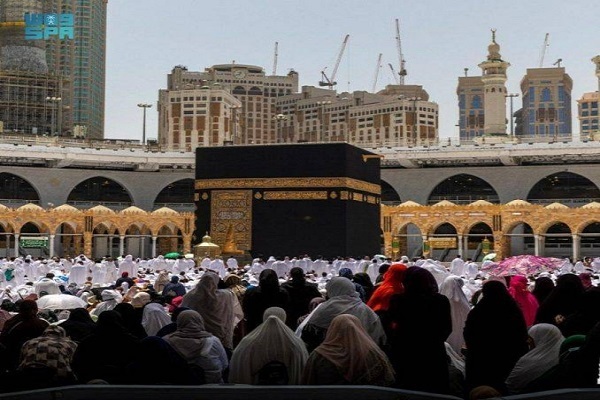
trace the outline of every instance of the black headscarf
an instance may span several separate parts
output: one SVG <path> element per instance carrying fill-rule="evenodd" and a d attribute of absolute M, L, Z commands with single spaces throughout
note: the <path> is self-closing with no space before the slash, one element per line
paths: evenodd
<path fill-rule="evenodd" d="M 134 307 L 129 303 L 120 303 L 115 306 L 114 311 L 120 314 L 122 318 L 122 322 L 123 326 L 127 329 L 127 331 L 137 338 L 142 339 L 147 336 L 147 334 L 144 329 L 141 323 L 138 319 L 137 313 Z M 101 316 L 104 312 L 100 314 Z"/>
<path fill-rule="evenodd" d="M 140 341 L 138 349 L 133 354 L 133 360 L 128 366 L 129 384 L 152 385 L 185 385 L 194 383 L 193 376 L 186 361 L 162 338 L 155 336 L 151 336 L 145 338 Z"/>
<path fill-rule="evenodd" d="M 555 287 L 554 283 L 551 278 L 547 277 L 538 277 L 535 281 L 535 285 L 532 293 L 537 299 L 539 304 L 542 304 L 552 291 Z"/>
<path fill-rule="evenodd" d="M 474 308 L 470 311 L 465 324 L 464 333 L 465 342 L 468 350 L 466 361 L 466 378 L 469 388 L 485 385 L 491 386 L 502 392 L 505 388 L 505 381 L 519 358 L 528 351 L 528 334 L 523 314 L 503 283 L 496 281 L 488 281 L 483 285 L 481 298 Z"/>
<path fill-rule="evenodd" d="M 409 267 L 406 272 L 405 277 L 403 282 L 405 294 L 411 296 L 430 295 L 439 293 L 439 289 L 436 281 L 432 274 L 426 269 L 419 267 Z"/>
<path fill-rule="evenodd" d="M 548 323 L 557 325 L 556 315 L 560 315 L 566 318 L 576 313 L 580 310 L 585 289 L 579 277 L 573 274 L 566 274 L 559 277 L 555 287 L 538 309 L 536 317 L 536 323 Z"/>
<path fill-rule="evenodd" d="M 93 379 L 102 379 L 112 384 L 128 383 L 129 378 L 125 372 L 125 367 L 129 362 L 132 353 L 137 347 L 139 342 L 123 325 L 122 315 L 112 309 L 99 314 L 95 331 L 79 344 L 74 355 L 72 364 L 73 370 L 81 383 L 86 383 Z"/>
<path fill-rule="evenodd" d="M 260 273 L 259 278 L 259 286 L 260 290 L 264 293 L 274 293 L 278 292 L 279 288 L 279 281 L 277 275 L 275 271 L 271 269 L 265 269 Z"/>
<path fill-rule="evenodd" d="M 70 312 L 68 319 L 59 325 L 65 330 L 67 335 L 74 341 L 78 343 L 82 341 L 86 337 L 93 333 L 96 328 L 96 323 L 92 319 L 86 309 L 82 308 L 76 308 Z"/>

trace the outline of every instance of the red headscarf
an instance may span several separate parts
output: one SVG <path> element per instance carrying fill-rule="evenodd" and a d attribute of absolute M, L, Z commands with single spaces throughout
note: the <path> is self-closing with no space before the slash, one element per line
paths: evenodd
<path fill-rule="evenodd" d="M 511 277 L 510 286 L 508 290 L 510 294 L 515 300 L 519 306 L 523 314 L 527 327 L 531 326 L 535 323 L 535 318 L 539 304 L 537 300 L 533 294 L 528 291 L 528 282 L 526 277 L 521 275 Z"/>
<path fill-rule="evenodd" d="M 406 265 L 399 263 L 393 263 L 384 275 L 384 279 L 382 283 L 374 292 L 367 305 L 374 311 L 381 311 L 379 310 L 388 311 L 391 296 L 395 294 L 402 294 L 404 291 L 403 282 L 407 269 Z"/>

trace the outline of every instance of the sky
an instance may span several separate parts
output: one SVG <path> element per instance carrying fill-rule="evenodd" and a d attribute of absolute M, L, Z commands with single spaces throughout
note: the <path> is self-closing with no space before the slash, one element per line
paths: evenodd
<path fill-rule="evenodd" d="M 469 68 L 469 75 L 480 75 L 478 64 L 486 58 L 492 28 L 497 29 L 496 38 L 503 59 L 509 62 L 507 86 L 509 93 L 520 93 L 520 81 L 528 68 L 538 68 L 545 35 L 549 32 L 549 45 L 546 50 L 544 66 L 549 68 L 559 58 L 573 80 L 573 129 L 578 132 L 576 100 L 584 93 L 599 90 L 591 58 L 600 53 L 600 1 L 528 0 L 262 0 L 113 0 L 108 2 L 105 138 L 142 139 L 142 112 L 137 103 L 153 103 L 147 115 L 147 138 L 157 138 L 157 109 L 158 91 L 166 86 L 167 75 L 175 65 L 186 65 L 190 71 L 200 71 L 215 64 L 236 63 L 263 66 L 268 75 L 272 73 L 275 41 L 279 43 L 277 74 L 284 75 L 292 68 L 299 73 L 300 85 L 317 86 L 322 68 L 331 71 L 345 35 L 349 33 L 350 38 L 337 75 L 338 91 L 371 90 L 374 82 L 378 53 L 384 54 L 376 90 L 394 82 L 387 63 L 392 63 L 398 71 L 398 58 L 395 39 L 395 18 L 400 20 L 402 47 L 408 73 L 405 83 L 422 85 L 440 109 L 440 137 L 458 137 L 458 111 L 456 91 L 458 77 L 464 75 L 464 68 Z M 515 110 L 521 107 L 521 97 L 514 102 Z"/>

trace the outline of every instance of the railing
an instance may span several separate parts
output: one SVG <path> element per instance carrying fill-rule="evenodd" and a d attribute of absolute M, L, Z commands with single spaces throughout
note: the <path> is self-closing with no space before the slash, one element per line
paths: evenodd
<path fill-rule="evenodd" d="M 59 398 L 65 400 L 73 400 L 85 398 L 93 398 L 97 400 L 106 400 L 118 397 L 133 398 L 146 398 L 159 396 L 184 400 L 189 400 L 201 398 L 220 399 L 239 398 L 268 398 L 272 400 L 283 400 L 307 398 L 315 400 L 326 400 L 334 398 L 372 400 L 402 399 L 411 400 L 440 399 L 461 400 L 454 396 L 370 386 L 272 386 L 228 385 L 180 386 L 147 386 L 81 385 L 79 386 L 63 387 L 14 393 L 8 393 L 0 395 L 0 399 L 22 400 L 50 400 Z M 591 400 L 600 398 L 600 389 L 593 388 L 585 389 L 565 389 L 511 396 L 505 396 L 501 399 L 510 400 Z"/>
<path fill-rule="evenodd" d="M 195 211 L 195 204 L 193 203 L 155 203 L 154 208 L 154 210 L 156 210 L 163 207 L 166 207 L 176 211 L 183 212 L 191 212 Z"/>
<path fill-rule="evenodd" d="M 487 201 L 494 204 L 499 204 L 500 202 L 499 197 L 491 195 L 489 196 L 478 196 L 463 195 L 459 196 L 431 196 L 428 201 L 428 205 L 432 205 L 444 200 L 450 201 L 450 202 L 463 205 L 470 204 L 476 201 L 481 200 Z"/>
<path fill-rule="evenodd" d="M 79 209 L 88 209 L 100 205 L 104 206 L 113 210 L 118 211 L 122 210 L 131 206 L 133 204 L 130 202 L 119 202 L 97 201 L 67 201 L 67 205 L 68 204 Z"/>
<path fill-rule="evenodd" d="M 0 204 L 1 204 L 8 207 L 15 208 L 31 203 L 35 204 L 40 205 L 40 204 L 39 200 L 14 199 L 0 199 Z"/>
<path fill-rule="evenodd" d="M 548 205 L 554 203 L 558 203 L 563 204 L 569 206 L 581 206 L 593 202 L 600 202 L 600 198 L 559 198 L 557 199 L 527 199 L 527 201 L 533 204 Z"/>

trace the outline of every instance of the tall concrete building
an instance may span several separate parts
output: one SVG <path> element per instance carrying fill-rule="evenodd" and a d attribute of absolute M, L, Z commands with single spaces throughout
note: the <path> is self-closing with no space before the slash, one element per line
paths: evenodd
<path fill-rule="evenodd" d="M 524 128 L 522 133 L 523 137 L 532 137 L 550 140 L 572 138 L 571 95 L 573 83 L 571 78 L 565 71 L 564 66 L 554 68 L 538 68 L 528 69 L 526 74 L 521 81 L 521 87 L 523 104 L 522 108 Z"/>
<path fill-rule="evenodd" d="M 214 82 L 211 86 L 186 83 L 173 90 L 160 90 L 158 106 L 159 116 L 159 143 L 163 146 L 175 150 L 193 151 L 197 146 L 219 146 L 240 141 L 238 135 L 241 131 L 236 113 L 242 106 L 241 101 L 237 99 L 227 90 L 223 89 L 221 84 Z M 177 72 L 181 72 L 182 67 L 176 67 Z"/>
<path fill-rule="evenodd" d="M 320 142 L 343 141 L 363 147 L 396 146 L 427 146 L 438 142 L 438 104 L 429 101 L 429 94 L 419 85 L 388 85 L 385 89 L 375 94 L 362 91 L 346 92 L 338 94 L 334 91 L 304 86 L 301 93 L 280 97 L 277 101 L 277 123 L 281 142 L 289 143 L 304 142 Z"/>
<path fill-rule="evenodd" d="M 596 75 L 598 79 L 598 91 L 592 92 L 584 93 L 581 99 L 578 100 L 578 116 L 580 124 L 580 136 L 582 140 L 600 140 L 599 117 L 600 89 L 600 54 L 591 60 L 595 64 L 596 70 Z"/>
<path fill-rule="evenodd" d="M 485 115 L 484 110 L 484 104 L 485 100 L 484 91 L 484 85 L 480 76 L 467 76 L 463 77 L 459 77 L 459 81 L 457 91 L 459 106 L 459 134 L 460 140 L 471 140 L 484 134 Z"/>
<path fill-rule="evenodd" d="M 240 126 L 232 140 L 237 144 L 266 144 L 278 142 L 276 111 L 276 100 L 281 96 L 298 92 L 298 74 L 293 70 L 284 76 L 267 76 L 263 68 L 257 66 L 237 64 L 223 64 L 213 66 L 202 71 L 189 71 L 186 67 L 176 66 L 168 76 L 167 89 L 170 98 L 187 97 L 183 92 L 191 87 L 202 87 L 215 88 L 214 83 L 219 84 L 219 88 L 229 92 L 240 102 L 239 106 L 235 105 L 233 101 L 226 100 L 224 95 L 220 96 L 227 107 L 234 107 L 228 111 L 231 115 L 223 118 L 230 118 L 234 126 Z M 168 143 L 173 132 L 166 123 L 163 114 L 159 117 L 159 139 L 160 143 Z M 161 101 L 158 108 L 159 112 L 166 109 Z M 211 144 L 218 144 L 212 140 Z M 167 97 L 161 97 L 164 101 Z M 181 94 L 176 93 L 181 90 Z"/>
<path fill-rule="evenodd" d="M 501 59 L 500 47 L 495 38 L 495 30 L 492 30 L 492 42 L 488 47 L 487 59 L 478 65 L 482 70 L 482 76 L 470 76 L 460 77 L 457 89 L 459 108 L 459 131 L 460 140 L 471 140 L 483 136 L 506 136 L 506 96 L 507 92 L 505 84 L 507 79 L 507 69 L 511 64 Z"/>
<path fill-rule="evenodd" d="M 45 44 L 40 40 L 26 40 L 25 21 L 24 14 L 43 14 L 44 4 L 42 0 L 0 0 L 0 132 L 8 133 L 47 134 L 59 132 L 62 127 L 69 126 L 69 113 L 62 113 L 61 98 L 69 89 L 69 81 L 49 71 L 46 59 Z"/>
<path fill-rule="evenodd" d="M 69 136 L 75 133 L 79 136 L 96 139 L 104 137 L 105 96 L 106 31 L 107 0 L 44 0 L 46 13 L 53 13 L 74 14 L 74 40 L 62 40 L 57 37 L 46 40 L 47 59 L 49 70 L 59 75 L 66 76 L 71 83 L 71 88 L 64 96 L 62 100 L 63 107 L 72 114 L 72 130 L 63 130 L 62 135 Z"/>

